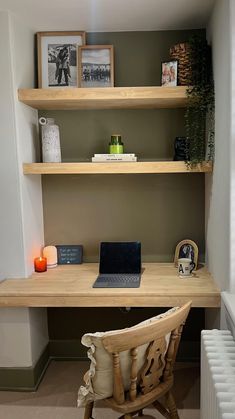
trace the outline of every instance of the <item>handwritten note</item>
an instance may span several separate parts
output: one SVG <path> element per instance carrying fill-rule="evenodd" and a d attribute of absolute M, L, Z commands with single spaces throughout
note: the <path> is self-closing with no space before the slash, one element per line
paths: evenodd
<path fill-rule="evenodd" d="M 81 264 L 82 262 L 83 250 L 83 246 L 81 245 L 57 245 L 56 248 L 57 248 L 58 258 L 58 264 L 64 265 L 65 264 Z"/>

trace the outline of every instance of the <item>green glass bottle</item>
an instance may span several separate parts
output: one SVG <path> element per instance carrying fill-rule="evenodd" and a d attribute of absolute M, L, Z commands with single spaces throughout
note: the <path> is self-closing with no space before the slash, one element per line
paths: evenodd
<path fill-rule="evenodd" d="M 124 146 L 121 140 L 121 135 L 111 135 L 111 140 L 109 144 L 109 153 L 112 154 L 122 154 L 124 151 Z"/>

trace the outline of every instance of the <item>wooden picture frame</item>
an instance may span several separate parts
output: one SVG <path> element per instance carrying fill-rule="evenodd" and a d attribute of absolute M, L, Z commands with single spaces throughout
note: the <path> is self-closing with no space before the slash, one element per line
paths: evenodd
<path fill-rule="evenodd" d="M 114 49 L 113 45 L 88 45 L 79 47 L 79 87 L 89 88 L 94 87 L 114 87 Z"/>
<path fill-rule="evenodd" d="M 186 239 L 179 242 L 176 247 L 174 259 L 174 263 L 175 267 L 178 267 L 178 259 L 181 258 L 185 257 L 186 258 L 190 258 L 195 264 L 195 269 L 197 269 L 198 263 L 198 248 L 197 244 L 193 241 L 189 239 Z"/>
<path fill-rule="evenodd" d="M 37 32 L 37 47 L 38 69 L 38 88 L 69 87 L 78 87 L 78 46 L 85 45 L 86 39 L 85 31 L 62 31 L 56 32 L 53 31 L 49 32 Z"/>
<path fill-rule="evenodd" d="M 176 60 L 170 60 L 172 61 L 168 61 L 162 62 L 161 79 L 161 83 L 162 87 L 173 87 L 177 86 L 178 74 L 178 61 Z"/>

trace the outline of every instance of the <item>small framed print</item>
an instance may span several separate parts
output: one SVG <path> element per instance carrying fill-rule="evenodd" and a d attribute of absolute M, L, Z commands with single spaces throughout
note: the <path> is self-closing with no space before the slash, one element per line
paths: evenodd
<path fill-rule="evenodd" d="M 64 87 L 62 88 L 71 87 L 78 87 L 78 47 L 85 44 L 85 31 L 75 31 L 65 32 L 41 32 L 37 33 L 37 43 L 38 65 L 38 88 Z"/>
<path fill-rule="evenodd" d="M 178 63 L 175 59 L 174 61 L 164 62 L 162 62 L 162 75 L 161 82 L 162 86 L 170 87 L 171 86 L 177 86 L 177 77 Z"/>
<path fill-rule="evenodd" d="M 114 86 L 114 49 L 112 45 L 91 45 L 79 47 L 79 63 L 80 67 L 79 76 L 79 87 L 83 87 L 87 88 L 92 87 L 110 87 Z"/>
<path fill-rule="evenodd" d="M 195 263 L 195 269 L 197 269 L 198 259 L 198 248 L 197 244 L 193 241 L 189 239 L 185 239 L 178 243 L 176 247 L 174 261 L 175 267 L 179 266 L 178 265 L 178 259 L 181 258 L 186 258 L 191 259 L 191 261 Z"/>

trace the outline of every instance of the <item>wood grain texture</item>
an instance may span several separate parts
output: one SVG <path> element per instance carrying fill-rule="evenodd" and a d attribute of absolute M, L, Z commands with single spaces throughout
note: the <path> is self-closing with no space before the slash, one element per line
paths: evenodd
<path fill-rule="evenodd" d="M 123 387 L 119 380 L 113 380 L 113 397 L 104 399 L 109 406 L 116 411 L 124 413 L 124 418 L 129 414 L 135 414 L 165 395 L 167 399 L 170 399 L 168 404 L 169 412 L 161 403 L 154 405 L 166 418 L 173 419 L 178 418 L 174 400 L 170 394 L 170 390 L 173 384 L 173 367 L 176 356 L 181 335 L 181 331 L 189 312 L 191 305 L 191 301 L 188 301 L 185 305 L 174 312 L 163 318 L 154 320 L 148 323 L 138 325 L 137 327 L 109 332 L 102 337 L 102 343 L 107 352 L 111 354 L 116 354 L 123 351 L 127 351 L 131 360 L 131 366 L 130 381 L 125 385 L 128 390 L 122 403 L 116 395 L 123 392 Z M 148 349 L 145 351 L 143 367 L 138 370 L 136 363 L 137 349 L 142 345 L 146 345 Z M 168 349 L 166 347 L 166 342 L 165 337 L 168 333 L 170 337 Z M 129 371 L 128 362 L 121 367 Z M 115 366 L 113 363 L 113 373 Z M 165 372 L 166 368 L 167 374 Z"/>
<path fill-rule="evenodd" d="M 113 394 L 118 403 L 119 404 L 120 404 L 124 403 L 125 399 L 124 388 L 123 384 L 121 368 L 120 361 L 120 357 L 118 352 L 116 352 L 112 354 L 113 358 L 113 382 L 114 380 L 113 387 Z"/>
<path fill-rule="evenodd" d="M 158 339 L 151 341 L 147 349 L 145 357 L 145 363 L 142 368 L 140 372 L 140 386 L 142 394 L 148 393 L 153 388 L 159 384 L 166 364 L 165 358 L 166 346 L 165 336 Z"/>
<path fill-rule="evenodd" d="M 185 86 L 169 87 L 154 86 L 144 87 L 117 87 L 95 88 L 69 88 L 28 89 L 18 89 L 18 100 L 36 109 L 49 110 L 95 109 L 136 109 L 175 108 L 186 107 L 187 99 Z"/>
<path fill-rule="evenodd" d="M 136 399 L 137 391 L 137 377 L 138 369 L 137 365 L 138 353 L 138 348 L 131 348 L 130 352 L 131 362 L 131 368 L 130 381 L 130 385 L 129 392 L 130 400 L 133 401 Z"/>
<path fill-rule="evenodd" d="M 140 288 L 134 289 L 104 289 L 92 288 L 98 273 L 98 264 L 90 263 L 81 265 L 59 266 L 44 273 L 34 273 L 29 279 L 8 279 L 0 283 L 0 307 L 126 307 L 169 307 L 177 305 L 181 306 L 188 301 L 192 300 L 192 307 L 220 307 L 220 291 L 216 286 L 210 274 L 204 266 L 195 272 L 194 276 L 187 279 L 178 277 L 177 270 L 172 263 L 144 263 Z"/>
<path fill-rule="evenodd" d="M 204 162 L 201 164 L 195 165 L 195 167 L 191 168 L 186 165 L 184 161 L 153 161 L 151 162 L 126 162 L 104 163 L 93 163 L 89 162 L 87 163 L 83 162 L 79 163 L 24 163 L 23 168 L 23 172 L 28 175 L 31 174 L 142 174 L 147 173 L 151 174 L 160 173 L 199 173 L 212 172 L 212 162 Z"/>
<path fill-rule="evenodd" d="M 189 311 L 191 307 L 192 301 L 187 301 L 183 306 L 179 308 L 175 311 L 164 317 L 156 319 L 146 324 L 147 323 L 138 324 L 138 327 L 127 328 L 120 330 L 111 331 L 102 337 L 102 342 L 105 349 L 110 353 L 126 351 L 134 347 L 138 347 L 145 344 L 148 338 L 149 339 L 149 343 L 160 337 L 162 337 L 171 332 L 173 336 L 173 329 L 177 328 L 179 318 L 181 323 L 185 320 L 185 310 Z M 168 348 L 167 353 L 169 352 L 169 357 L 172 358 L 175 346 L 175 337 L 172 345 L 170 341 Z M 171 370 L 169 368 L 168 371 L 166 378 L 171 374 Z M 176 312 L 178 316 L 173 316 Z M 171 345 L 171 350 L 168 349 Z M 147 355 L 147 350 L 144 354 Z"/>

